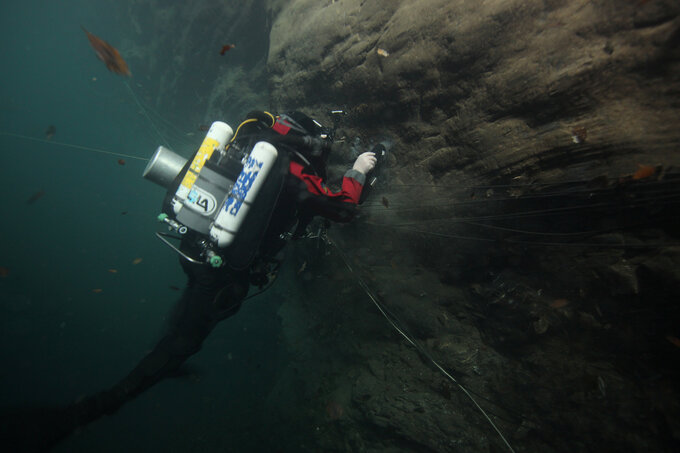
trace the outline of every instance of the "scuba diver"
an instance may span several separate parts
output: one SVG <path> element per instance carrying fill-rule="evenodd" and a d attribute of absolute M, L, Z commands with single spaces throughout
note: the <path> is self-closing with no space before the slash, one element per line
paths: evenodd
<path fill-rule="evenodd" d="M 354 217 L 369 188 L 366 181 L 387 152 L 382 144 L 358 156 L 352 167 L 344 174 L 341 191 L 333 192 L 326 185 L 326 165 L 335 133 L 299 111 L 275 116 L 267 112 L 253 111 L 235 132 L 224 122 L 213 123 L 201 146 L 189 161 L 160 146 L 144 170 L 144 177 L 168 188 L 159 219 L 175 233 L 157 233 L 159 238 L 178 253 L 181 265 L 188 278 L 186 287 L 175 307 L 165 332 L 155 346 L 128 375 L 111 387 L 65 407 L 14 412 L 1 417 L 0 441 L 12 451 L 44 451 L 80 427 L 116 411 L 124 404 L 172 373 L 201 348 L 203 342 L 219 322 L 235 314 L 239 309 L 251 286 L 266 288 L 273 283 L 282 259 L 282 249 L 288 240 L 306 236 L 309 223 L 316 215 L 338 222 L 348 222 Z M 178 247 L 172 243 L 173 238 L 179 241 Z"/>

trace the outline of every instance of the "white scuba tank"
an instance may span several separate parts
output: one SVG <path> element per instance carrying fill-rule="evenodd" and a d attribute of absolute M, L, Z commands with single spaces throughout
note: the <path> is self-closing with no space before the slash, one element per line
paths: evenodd
<path fill-rule="evenodd" d="M 205 207 L 213 208 L 222 200 L 214 200 L 210 193 L 198 187 L 194 187 L 203 167 L 215 150 L 224 150 L 225 146 L 233 136 L 233 129 L 227 124 L 220 121 L 214 121 L 210 127 L 199 149 L 196 153 L 187 172 L 179 186 L 172 200 L 172 207 L 175 214 L 178 215 L 184 206 L 204 216 L 210 216 L 212 210 Z"/>
<path fill-rule="evenodd" d="M 261 141 L 256 143 L 246 160 L 240 174 L 227 198 L 210 228 L 210 237 L 220 248 L 229 246 L 233 241 L 247 215 L 261 188 L 275 164 L 278 154 L 276 148 L 268 142 Z"/>

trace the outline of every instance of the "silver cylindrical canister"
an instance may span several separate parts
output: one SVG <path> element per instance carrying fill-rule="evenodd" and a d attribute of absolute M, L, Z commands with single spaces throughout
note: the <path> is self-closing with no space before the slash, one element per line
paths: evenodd
<path fill-rule="evenodd" d="M 163 146 L 159 146 L 147 165 L 143 173 L 143 177 L 167 189 L 169 189 L 173 181 L 180 172 L 188 160 Z"/>

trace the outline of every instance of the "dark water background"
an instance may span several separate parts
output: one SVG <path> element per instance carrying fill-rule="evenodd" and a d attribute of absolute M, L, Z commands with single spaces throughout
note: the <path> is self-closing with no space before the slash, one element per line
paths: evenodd
<path fill-rule="evenodd" d="M 109 72 L 91 49 L 81 25 L 115 46 L 122 39 L 115 15 L 107 14 L 117 2 L 4 1 L 0 7 L 0 45 L 3 69 L 0 73 L 0 132 L 26 136 L 0 135 L 0 190 L 4 197 L 0 228 L 0 264 L 10 272 L 0 280 L 0 406 L 29 403 L 65 403 L 111 385 L 127 373 L 154 344 L 178 292 L 169 286 L 183 287 L 185 280 L 175 255 L 152 236 L 164 191 L 141 178 L 146 161 L 132 157 L 148 158 L 159 144 L 158 136 L 126 86 L 127 81 L 140 98 L 145 94 L 145 78 L 132 67 L 133 76 L 130 80 Z M 276 303 L 265 296 L 245 305 L 240 315 L 221 324 L 207 340 L 202 351 L 190 360 L 189 376 L 163 382 L 125 406 L 116 415 L 97 422 L 61 444 L 55 451 L 196 451 L 216 445 L 246 448 L 259 416 L 260 405 L 278 358 Z M 122 157 L 59 145 L 60 142 L 126 154 L 124 167 L 116 162 Z M 198 133 L 173 146 L 187 156 L 192 140 L 199 146 L 201 137 Z M 57 128 L 53 139 L 45 141 L 45 131 L 51 124 Z M 41 189 L 45 194 L 30 205 L 26 201 Z M 168 127 L 156 118 L 161 133 Z"/>

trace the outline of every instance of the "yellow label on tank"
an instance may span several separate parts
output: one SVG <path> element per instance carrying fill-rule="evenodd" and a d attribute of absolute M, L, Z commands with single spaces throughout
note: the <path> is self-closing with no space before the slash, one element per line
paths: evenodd
<path fill-rule="evenodd" d="M 186 174 L 182 181 L 181 185 L 187 188 L 187 189 L 191 189 L 195 182 L 198 176 L 197 174 L 190 170 L 186 172 Z"/>
<path fill-rule="evenodd" d="M 205 163 L 211 156 L 213 152 L 219 145 L 218 141 L 207 136 L 202 143 L 193 160 L 190 166 L 190 170 L 186 174 L 182 181 L 181 185 L 189 189 L 191 189 Z"/>

